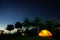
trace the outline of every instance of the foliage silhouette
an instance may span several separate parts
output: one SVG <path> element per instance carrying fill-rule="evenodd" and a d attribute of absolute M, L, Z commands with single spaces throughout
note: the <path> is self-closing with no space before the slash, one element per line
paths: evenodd
<path fill-rule="evenodd" d="M 37 33 L 39 33 L 40 25 L 41 22 L 42 24 L 42 19 L 41 19 L 38 17 L 37 17 L 33 20 L 32 25 L 35 26 L 37 29 Z"/>
<path fill-rule="evenodd" d="M 30 35 L 30 30 L 27 28 L 24 32 L 24 34 L 29 35 Z"/>
<path fill-rule="evenodd" d="M 21 34 L 23 33 L 19 31 L 21 30 L 17 30 L 17 32 L 13 33 L 17 36 L 23 36 Z"/>
<path fill-rule="evenodd" d="M 37 36 L 38 34 L 37 32 L 37 28 L 32 28 L 30 31 L 30 35 L 33 36 Z"/>
<path fill-rule="evenodd" d="M 10 31 L 14 29 L 14 26 L 10 24 L 8 26 L 7 24 L 6 30 L 9 30 Z"/>
<path fill-rule="evenodd" d="M 50 31 L 53 35 L 54 38 L 56 38 L 58 34 L 56 33 L 58 33 L 56 29 L 58 27 L 56 25 L 59 23 L 55 20 L 46 20 L 45 23 L 46 23 L 45 28 Z"/>
<path fill-rule="evenodd" d="M 15 28 L 22 28 L 22 23 L 18 22 L 15 23 Z"/>
<path fill-rule="evenodd" d="M 56 28 L 57 22 L 54 20 L 47 20 L 46 23 L 47 30 L 49 27 L 49 29 Z"/>
<path fill-rule="evenodd" d="M 33 20 L 31 20 L 27 18 L 24 19 L 22 23 L 20 22 L 16 22 L 15 25 L 13 27 L 13 25 L 9 24 L 11 25 L 7 25 L 6 29 L 10 31 L 14 29 L 14 27 L 15 26 L 15 28 L 19 29 L 17 30 L 18 31 L 13 34 L 3 34 L 3 30 L 2 33 L 0 36 L 0 37 L 2 40 L 7 40 L 7 39 L 11 40 L 15 40 L 16 37 L 16 40 L 20 39 L 18 40 L 23 40 L 24 37 L 28 37 L 26 38 L 31 37 L 29 36 L 34 37 L 32 36 L 37 37 L 36 39 L 41 38 L 37 36 L 39 35 L 37 34 L 41 31 L 39 30 L 45 29 L 49 30 L 53 35 L 55 39 L 56 38 L 57 39 L 60 35 L 60 30 L 56 29 L 58 23 L 54 20 L 46 20 L 44 23 L 43 20 L 38 17 L 37 17 Z M 27 28 L 26 29 L 25 31 L 20 30 L 22 29 L 22 26 Z M 30 30 L 28 29 L 32 26 L 32 27 L 36 27 Z M 26 36 L 22 36 L 22 33 L 26 34 L 24 35 Z M 22 31 L 22 32 L 21 33 L 21 31 Z M 5 38 L 6 37 L 8 38 Z M 4 38 L 5 39 L 3 39 L 3 38 Z M 9 39 L 10 38 L 12 39 Z M 18 38 L 19 39 L 17 39 L 17 38 Z M 21 38 L 22 38 L 23 39 L 21 39 Z M 31 38 L 29 38 L 29 39 L 30 39 Z M 41 39 L 39 39 L 39 40 L 40 40 Z"/>
<path fill-rule="evenodd" d="M 31 22 L 26 16 L 25 19 L 24 18 L 22 25 L 23 23 L 24 28 L 25 26 L 27 30 L 29 28 L 31 27 Z"/>
<path fill-rule="evenodd" d="M 30 36 L 37 36 L 38 32 L 37 34 L 37 28 L 34 28 L 30 30 L 28 29 L 27 28 L 24 32 L 25 35 Z"/>

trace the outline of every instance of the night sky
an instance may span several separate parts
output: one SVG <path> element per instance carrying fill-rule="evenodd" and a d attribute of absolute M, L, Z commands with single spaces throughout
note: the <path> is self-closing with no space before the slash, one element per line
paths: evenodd
<path fill-rule="evenodd" d="M 26 17 L 31 18 L 32 19 L 38 16 L 42 18 L 43 20 L 50 19 L 55 19 L 59 21 L 60 23 L 60 8 L 59 1 L 55 0 L 54 1 L 52 0 L 27 0 L 29 1 L 25 0 L 0 0 L 0 28 L 2 28 L 6 27 L 7 24 L 13 24 L 18 21 L 22 22 L 25 16 Z"/>

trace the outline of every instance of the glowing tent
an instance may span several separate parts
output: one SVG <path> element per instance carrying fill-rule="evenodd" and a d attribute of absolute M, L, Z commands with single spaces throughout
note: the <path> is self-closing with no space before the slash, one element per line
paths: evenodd
<path fill-rule="evenodd" d="M 48 37 L 52 36 L 52 33 L 50 31 L 46 30 L 41 30 L 41 33 L 40 31 L 38 35 L 44 37 L 50 36 Z"/>

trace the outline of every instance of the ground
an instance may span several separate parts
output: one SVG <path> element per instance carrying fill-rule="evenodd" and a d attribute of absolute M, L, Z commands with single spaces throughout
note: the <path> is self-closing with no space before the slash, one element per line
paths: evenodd
<path fill-rule="evenodd" d="M 56 40 L 52 37 L 44 37 L 32 36 L 18 36 L 12 37 L 14 36 L 11 36 L 7 37 L 3 37 L 1 38 L 0 36 L 0 40 Z"/>

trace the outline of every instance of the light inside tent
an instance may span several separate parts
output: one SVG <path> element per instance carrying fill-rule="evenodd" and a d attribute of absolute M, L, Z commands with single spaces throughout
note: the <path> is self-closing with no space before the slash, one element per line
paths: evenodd
<path fill-rule="evenodd" d="M 46 30 L 41 30 L 41 33 L 40 31 L 38 35 L 44 37 L 50 36 L 48 37 L 52 36 L 52 33 L 50 31 Z"/>

